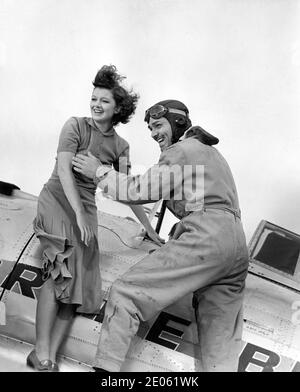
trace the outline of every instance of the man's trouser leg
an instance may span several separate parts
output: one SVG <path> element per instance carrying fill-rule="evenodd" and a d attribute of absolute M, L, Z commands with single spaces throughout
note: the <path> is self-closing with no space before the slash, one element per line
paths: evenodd
<path fill-rule="evenodd" d="M 207 372 L 236 372 L 238 368 L 238 361 L 242 348 L 242 343 L 241 339 L 243 324 L 243 294 L 244 290 L 241 286 L 239 294 L 234 286 L 220 283 L 220 284 L 212 286 L 205 290 L 199 290 L 194 294 L 193 303 L 195 307 L 195 313 L 197 325 L 199 344 L 196 348 L 198 357 L 200 361 L 200 366 L 197 370 Z M 231 290 L 235 291 L 233 294 Z"/>
<path fill-rule="evenodd" d="M 234 225 L 231 219 L 224 223 L 215 222 L 215 218 L 208 214 L 201 218 L 206 221 L 206 226 L 203 230 L 190 219 L 184 222 L 190 229 L 182 234 L 178 240 L 172 240 L 139 262 L 112 285 L 106 308 L 97 351 L 94 366 L 111 371 L 119 371 L 128 351 L 131 341 L 138 329 L 140 320 L 148 320 L 161 310 L 201 287 L 207 287 L 210 282 L 215 282 L 222 278 L 232 267 L 235 262 L 236 250 L 235 241 L 233 237 Z M 215 233 L 219 230 L 220 236 L 212 237 L 209 230 Z"/>
<path fill-rule="evenodd" d="M 193 302 L 197 325 L 199 344 L 197 347 L 201 371 L 210 372 L 236 372 L 238 368 L 238 362 L 242 347 L 243 311 L 243 303 L 245 284 L 248 267 L 248 251 L 245 245 L 244 232 L 240 230 L 237 237 L 236 259 L 232 266 L 231 270 L 222 278 L 207 287 L 198 290 L 194 293 Z"/>

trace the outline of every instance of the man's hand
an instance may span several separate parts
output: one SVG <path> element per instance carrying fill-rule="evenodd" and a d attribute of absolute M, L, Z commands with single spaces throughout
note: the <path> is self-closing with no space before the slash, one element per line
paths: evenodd
<path fill-rule="evenodd" d="M 75 171 L 80 173 L 88 177 L 89 178 L 93 179 L 96 174 L 97 169 L 102 163 L 94 156 L 89 152 L 88 151 L 88 155 L 78 154 L 72 158 L 72 164 L 73 166 Z"/>

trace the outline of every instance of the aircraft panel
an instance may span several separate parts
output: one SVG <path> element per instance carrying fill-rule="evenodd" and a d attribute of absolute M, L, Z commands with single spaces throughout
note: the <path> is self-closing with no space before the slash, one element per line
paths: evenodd
<path fill-rule="evenodd" d="M 17 261 L 18 257 L 33 233 L 32 222 L 36 213 L 36 202 L 11 198 L 4 197 L 0 195 L 0 260 L 7 260 L 13 263 Z"/>
<path fill-rule="evenodd" d="M 295 304 L 300 304 L 300 293 L 290 290 L 285 287 L 277 285 L 265 279 L 260 279 L 249 273 L 246 283 L 247 284 L 244 305 L 244 317 L 245 321 L 244 332 L 244 340 L 255 342 L 260 344 L 264 347 L 279 354 L 293 359 L 299 361 L 300 359 L 300 316 L 298 319 L 299 310 L 295 309 Z"/>
<path fill-rule="evenodd" d="M 35 370 L 31 368 L 26 365 L 26 358 L 33 348 L 33 345 L 29 344 L 25 342 L 10 338 L 0 336 L 0 372 L 35 372 Z M 86 372 L 93 371 L 91 367 L 84 364 L 65 357 L 60 357 L 60 372 Z"/>
<path fill-rule="evenodd" d="M 239 371 L 300 371 L 299 357 L 300 293 L 290 287 L 285 287 L 277 282 L 268 280 L 249 272 L 246 284 L 245 309 L 245 318 L 243 336 L 244 343 L 240 356 Z M 7 309 L 7 324 L 0 327 L 0 365 L 3 344 L 10 339 L 32 345 L 35 339 L 35 321 L 36 299 L 42 284 L 41 275 L 41 250 L 38 240 L 33 236 L 32 221 L 35 215 L 35 202 L 1 197 L 4 214 L 0 227 L 1 242 L 0 255 L 0 277 L 1 285 L 5 284 L 7 289 L 2 297 Z M 189 295 L 160 312 L 147 322 L 142 323 L 132 343 L 122 370 L 127 371 L 199 371 L 197 331 L 192 304 L 192 295 Z M 158 247 L 150 241 L 142 241 L 141 226 L 130 218 L 118 217 L 99 211 L 99 224 L 98 228 L 100 251 L 100 266 L 104 282 L 104 298 L 112 282 L 138 261 Z M 61 349 L 60 363 L 64 370 L 64 361 L 68 357 L 82 365 L 82 371 L 89 369 L 95 354 L 105 307 L 105 299 L 101 305 L 99 315 L 76 316 L 70 332 Z M 8 240 L 6 241 L 5 218 L 10 226 Z M 12 350 L 18 352 L 18 345 L 9 344 Z M 26 356 L 24 351 L 22 355 L 24 364 Z M 18 262 L 10 275 L 10 270 Z"/>

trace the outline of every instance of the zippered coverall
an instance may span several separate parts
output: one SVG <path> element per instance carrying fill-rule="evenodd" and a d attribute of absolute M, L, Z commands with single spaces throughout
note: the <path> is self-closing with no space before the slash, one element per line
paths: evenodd
<path fill-rule="evenodd" d="M 141 320 L 145 321 L 150 319 L 163 309 L 190 293 L 194 293 L 193 304 L 195 308 L 199 340 L 197 357 L 200 358 L 200 371 L 236 371 L 240 351 L 243 319 L 242 308 L 245 283 L 248 267 L 248 252 L 241 220 L 237 192 L 229 166 L 217 149 L 201 143 L 195 135 L 172 145 L 162 152 L 159 163 L 153 166 L 142 176 L 132 177 L 110 170 L 99 182 L 100 187 L 117 199 L 134 203 L 152 202 L 161 198 L 168 199 L 167 206 L 180 220 L 173 231 L 173 237 L 164 245 L 140 261 L 112 284 L 107 304 L 95 359 L 93 366 L 112 371 L 120 371 L 131 342 L 138 329 Z"/>

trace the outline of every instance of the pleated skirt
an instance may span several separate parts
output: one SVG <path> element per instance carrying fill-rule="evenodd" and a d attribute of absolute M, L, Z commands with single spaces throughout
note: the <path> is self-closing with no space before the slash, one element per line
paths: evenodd
<path fill-rule="evenodd" d="M 101 288 L 100 261 L 100 255 L 98 246 L 97 223 L 97 211 L 95 203 L 94 191 L 82 187 L 78 187 L 81 199 L 88 218 L 92 225 L 94 234 L 87 247 L 81 240 L 80 231 L 77 225 L 75 213 L 66 197 L 59 180 L 50 180 L 44 186 L 39 196 L 38 202 L 37 215 L 33 224 L 35 233 L 41 244 L 43 250 L 42 271 L 44 280 L 51 278 L 54 283 L 56 299 L 62 303 L 78 305 L 76 311 L 80 313 L 99 313 L 99 309 L 102 301 Z"/>

